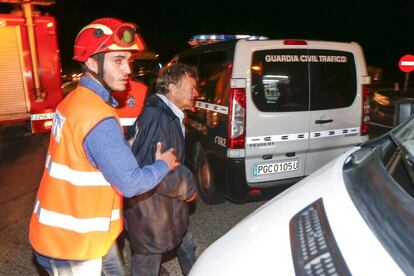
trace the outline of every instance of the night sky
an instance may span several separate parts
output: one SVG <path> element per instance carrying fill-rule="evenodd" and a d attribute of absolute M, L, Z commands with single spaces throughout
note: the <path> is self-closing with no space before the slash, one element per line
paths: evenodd
<path fill-rule="evenodd" d="M 167 62 L 175 53 L 188 47 L 187 41 L 192 35 L 205 33 L 246 34 L 256 34 L 278 39 L 293 38 L 357 42 L 363 47 L 368 66 L 383 67 L 385 80 L 401 80 L 404 76 L 397 66 L 399 58 L 406 54 L 414 54 L 414 0 L 372 0 L 296 1 L 292 0 L 276 1 L 247 1 L 251 4 L 241 4 L 245 1 L 222 0 L 196 1 L 171 1 L 151 0 L 147 1 L 131 0 L 100 1 L 94 0 L 56 0 L 56 4 L 41 9 L 58 19 L 58 32 L 63 70 L 71 70 L 76 63 L 71 61 L 74 38 L 79 30 L 93 20 L 100 17 L 116 17 L 135 22 L 140 28 L 144 39 L 150 48 L 159 53 L 162 61 Z M 4 12 L 11 4 L 0 4 L 0 12 Z"/>

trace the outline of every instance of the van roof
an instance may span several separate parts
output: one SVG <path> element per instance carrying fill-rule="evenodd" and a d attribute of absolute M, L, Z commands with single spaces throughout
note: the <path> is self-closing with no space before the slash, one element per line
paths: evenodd
<path fill-rule="evenodd" d="M 199 34 L 201 35 L 196 35 L 190 38 L 188 42 L 189 45 L 193 47 L 197 47 L 202 45 L 214 43 L 219 42 L 234 40 L 242 39 L 249 40 L 266 40 L 269 38 L 265 36 L 251 35 L 246 35 L 238 34 L 234 35 L 234 34 L 230 35 L 226 34 Z"/>

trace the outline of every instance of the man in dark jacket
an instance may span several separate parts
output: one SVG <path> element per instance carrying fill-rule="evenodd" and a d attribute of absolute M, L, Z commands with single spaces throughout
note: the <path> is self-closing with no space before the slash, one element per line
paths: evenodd
<path fill-rule="evenodd" d="M 183 275 L 187 275 L 196 258 L 192 236 L 188 228 L 189 221 L 188 208 L 188 203 L 196 198 L 196 189 L 195 180 L 191 171 L 186 167 L 182 165 L 169 173 L 156 188 L 145 194 L 131 199 L 126 199 L 125 209 L 126 225 L 132 250 L 132 275 L 148 276 L 155 276 L 159 274 L 161 264 L 162 254 L 176 248 L 178 259 Z M 197 94 L 196 85 L 197 73 L 194 67 L 182 64 L 175 64 L 161 70 L 157 83 L 157 94 L 150 96 L 147 101 L 141 115 L 135 123 L 136 134 L 132 150 L 141 165 L 151 164 L 154 160 L 154 156 L 157 142 L 161 141 L 165 148 L 174 147 L 177 151 L 177 159 L 184 165 L 184 139 L 185 131 L 183 123 L 184 114 L 183 110 L 193 107 L 193 99 Z"/>

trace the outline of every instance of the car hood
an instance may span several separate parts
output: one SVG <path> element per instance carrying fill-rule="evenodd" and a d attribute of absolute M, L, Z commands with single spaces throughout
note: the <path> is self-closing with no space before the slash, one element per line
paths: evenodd
<path fill-rule="evenodd" d="M 295 271 L 292 256 L 290 230 L 290 220 L 303 209 L 318 200 L 322 199 L 327 219 L 337 245 L 348 268 L 353 275 L 396 275 L 396 271 L 400 271 L 398 267 L 378 241 L 355 207 L 346 189 L 343 178 L 343 166 L 349 156 L 359 148 L 354 148 L 324 166 L 312 174 L 260 207 L 240 222 L 203 252 L 191 271 L 191 276 L 216 275 L 295 275 Z"/>

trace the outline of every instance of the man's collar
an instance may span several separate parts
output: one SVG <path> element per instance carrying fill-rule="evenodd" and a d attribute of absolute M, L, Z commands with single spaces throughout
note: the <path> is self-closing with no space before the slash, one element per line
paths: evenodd
<path fill-rule="evenodd" d="M 165 95 L 157 93 L 156 95 L 171 109 L 171 111 L 181 120 L 179 121 L 183 120 L 184 116 L 184 115 L 183 111 L 176 106 L 173 102 L 168 99 Z"/>
<path fill-rule="evenodd" d="M 80 81 L 79 85 L 80 85 L 91 90 L 96 94 L 102 98 L 106 103 L 114 107 L 118 107 L 118 102 L 112 97 L 109 91 L 96 81 L 87 76 L 83 76 Z"/>

